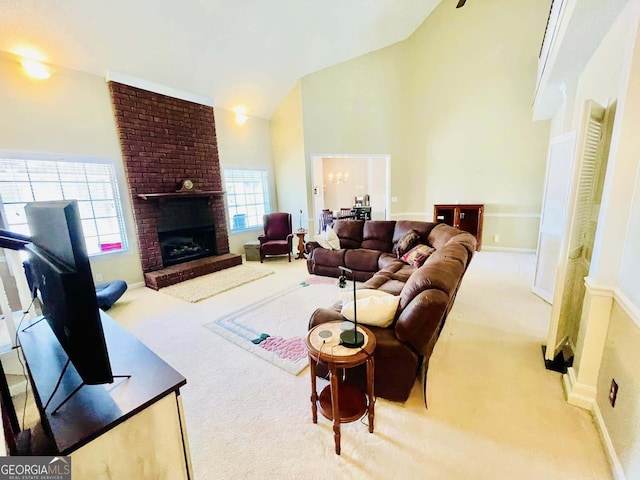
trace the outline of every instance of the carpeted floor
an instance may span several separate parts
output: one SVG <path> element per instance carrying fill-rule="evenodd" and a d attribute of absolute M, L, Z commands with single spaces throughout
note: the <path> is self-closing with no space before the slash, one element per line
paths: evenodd
<path fill-rule="evenodd" d="M 266 298 L 299 279 L 306 269 L 303 262 L 269 261 L 276 274 L 191 305 L 145 288 L 128 291 L 109 313 L 188 378 L 182 394 L 196 479 L 475 479 L 603 479 L 612 478 L 590 412 L 568 405 L 563 398 L 560 374 L 544 369 L 540 346 L 546 339 L 550 307 L 530 292 L 534 255 L 479 252 L 472 262 L 431 359 L 428 382 L 429 411 L 424 408 L 418 382 L 406 404 L 377 399 L 374 434 L 361 421 L 342 425 L 342 456 L 335 456 L 331 423 L 319 415 L 318 425 L 311 423 L 310 384 L 306 371 L 295 377 L 205 329 L 203 325 L 250 302 Z"/>
<path fill-rule="evenodd" d="M 188 302 L 195 303 L 205 299 L 240 286 L 254 281 L 274 273 L 274 271 L 269 269 L 244 264 L 202 276 L 160 289 L 161 292 L 181 299 Z"/>

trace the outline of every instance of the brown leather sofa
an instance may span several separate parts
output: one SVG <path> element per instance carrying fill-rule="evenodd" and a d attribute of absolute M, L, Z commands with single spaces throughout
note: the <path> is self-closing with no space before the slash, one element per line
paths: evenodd
<path fill-rule="evenodd" d="M 426 367 L 447 315 L 451 308 L 464 273 L 475 251 L 477 239 L 471 234 L 443 224 L 409 221 L 370 221 L 348 220 L 335 222 L 334 229 L 340 240 L 342 250 L 325 250 L 313 241 L 307 244 L 308 259 L 307 266 L 311 274 L 339 277 L 341 272 L 337 267 L 341 265 L 353 270 L 356 280 L 365 282 L 361 288 L 379 289 L 401 297 L 394 321 L 388 328 L 368 326 L 376 336 L 375 367 L 375 396 L 402 402 L 407 400 L 421 366 L 426 395 Z M 406 264 L 392 253 L 397 241 L 414 228 L 420 235 L 420 241 L 436 249 L 418 269 Z M 309 328 L 319 324 L 343 319 L 340 313 L 340 302 L 329 308 L 320 308 L 313 313 L 309 323 Z M 365 389 L 365 367 L 356 367 L 345 371 L 346 379 Z M 326 369 L 317 368 L 318 376 L 326 376 Z"/>

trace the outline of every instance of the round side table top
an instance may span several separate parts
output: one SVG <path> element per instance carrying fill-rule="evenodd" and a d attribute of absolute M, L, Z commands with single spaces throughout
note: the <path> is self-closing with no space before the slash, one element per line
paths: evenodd
<path fill-rule="evenodd" d="M 340 344 L 340 335 L 343 330 L 341 326 L 346 322 L 336 321 L 315 326 L 308 333 L 306 339 L 306 345 L 310 355 L 320 361 L 327 363 L 333 363 L 337 365 L 351 364 L 356 365 L 365 361 L 368 357 L 372 355 L 375 349 L 376 341 L 375 335 L 371 331 L 365 327 L 358 325 L 358 331 L 364 335 L 364 342 L 363 346 L 356 348 L 349 348 Z"/>

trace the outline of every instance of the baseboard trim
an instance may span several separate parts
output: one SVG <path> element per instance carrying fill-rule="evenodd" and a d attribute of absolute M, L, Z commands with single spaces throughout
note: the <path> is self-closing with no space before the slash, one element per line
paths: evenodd
<path fill-rule="evenodd" d="M 562 377 L 566 400 L 569 404 L 589 410 L 593 410 L 593 406 L 595 405 L 596 391 L 595 387 L 590 386 L 578 383 L 575 375 L 575 371 L 573 367 L 569 367 L 566 372 Z"/>
<path fill-rule="evenodd" d="M 626 475 L 617 455 L 607 428 L 598 405 L 597 402 L 594 402 L 592 411 L 595 421 L 597 427 L 608 458 L 613 476 L 615 480 L 626 480 Z"/>
<path fill-rule="evenodd" d="M 135 289 L 145 287 L 145 282 L 143 281 L 141 282 L 136 282 L 129 285 L 128 286 L 129 289 Z"/>
<path fill-rule="evenodd" d="M 536 254 L 536 249 L 519 248 L 513 247 L 508 247 L 490 246 L 482 245 L 482 251 L 502 252 L 515 253 L 531 253 Z"/>

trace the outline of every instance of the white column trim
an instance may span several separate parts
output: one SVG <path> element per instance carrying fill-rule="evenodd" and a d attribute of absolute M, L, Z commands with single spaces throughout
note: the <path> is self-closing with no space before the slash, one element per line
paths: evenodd
<path fill-rule="evenodd" d="M 615 301 L 635 323 L 640 329 L 640 308 L 632 302 L 630 298 L 619 288 L 620 287 L 596 283 L 591 277 L 587 276 L 585 279 L 585 286 L 595 295 L 612 297 Z"/>
<path fill-rule="evenodd" d="M 569 404 L 589 410 L 593 410 L 593 408 L 596 403 L 596 388 L 585 384 L 578 383 L 574 368 L 569 366 L 567 373 L 563 374 L 562 380 L 566 399 Z"/>

